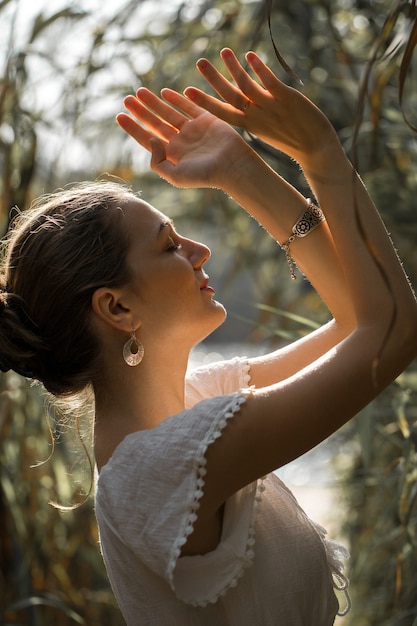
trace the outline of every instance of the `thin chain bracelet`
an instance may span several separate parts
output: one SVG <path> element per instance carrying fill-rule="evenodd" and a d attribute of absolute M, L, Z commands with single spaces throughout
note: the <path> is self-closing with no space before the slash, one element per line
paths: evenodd
<path fill-rule="evenodd" d="M 294 225 L 292 229 L 292 234 L 285 243 L 281 244 L 281 248 L 284 250 L 290 271 L 291 279 L 295 281 L 297 277 L 294 268 L 295 264 L 292 258 L 290 250 L 290 245 L 297 237 L 301 238 L 306 236 L 316 228 L 320 223 L 326 219 L 323 212 L 318 206 L 314 204 L 312 200 L 309 197 L 307 200 L 308 206 Z"/>

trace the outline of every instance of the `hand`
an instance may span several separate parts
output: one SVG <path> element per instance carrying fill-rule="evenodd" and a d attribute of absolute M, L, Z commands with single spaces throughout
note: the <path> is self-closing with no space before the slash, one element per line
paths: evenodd
<path fill-rule="evenodd" d="M 227 179 L 236 173 L 240 159 L 252 151 L 234 129 L 228 124 L 198 106 L 180 94 L 170 89 L 163 89 L 161 93 L 164 101 L 147 89 L 141 87 L 135 96 L 128 96 L 124 101 L 125 107 L 140 123 L 125 113 L 120 113 L 116 118 L 119 125 L 141 145 L 152 153 L 151 168 L 167 181 L 178 187 L 224 187 Z"/>
<path fill-rule="evenodd" d="M 258 84 L 243 68 L 232 51 L 227 48 L 221 51 L 221 57 L 234 83 L 222 76 L 208 60 L 200 59 L 197 63 L 197 68 L 207 81 L 214 89 L 224 102 L 193 87 L 187 88 L 184 93 L 191 101 L 232 125 L 241 127 L 282 151 L 301 163 L 313 159 L 320 150 L 339 145 L 335 132 L 326 117 L 311 101 L 298 91 L 282 83 L 254 52 L 246 53 L 246 60 L 263 85 Z"/>

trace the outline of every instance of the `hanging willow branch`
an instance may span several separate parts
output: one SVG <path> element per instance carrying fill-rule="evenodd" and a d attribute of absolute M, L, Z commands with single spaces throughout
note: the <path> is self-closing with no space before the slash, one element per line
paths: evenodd
<path fill-rule="evenodd" d="M 301 79 L 293 69 L 289 65 L 285 60 L 275 43 L 272 31 L 271 16 L 272 14 L 273 0 L 266 0 L 265 3 L 267 19 L 269 33 L 270 37 L 274 50 L 276 56 L 280 64 L 285 71 L 291 78 L 294 82 L 300 86 L 303 86 L 303 83 Z"/>
<path fill-rule="evenodd" d="M 404 89 L 411 63 L 413 54 L 417 44 L 417 13 L 416 0 L 412 0 L 411 9 L 413 12 L 412 21 L 413 19 L 413 25 L 402 60 L 399 75 L 399 102 L 403 117 L 406 123 L 413 132 L 417 132 L 417 127 L 413 123 L 409 121 L 403 107 L 403 101 Z"/>
<path fill-rule="evenodd" d="M 358 163 L 357 142 L 361 124 L 363 120 L 365 105 L 367 98 L 370 79 L 376 63 L 381 60 L 384 56 L 386 45 L 400 16 L 407 7 L 410 11 L 410 15 L 413 25 L 402 60 L 399 75 L 399 103 L 404 118 L 409 127 L 415 132 L 417 132 L 417 127 L 413 126 L 408 120 L 403 108 L 403 96 L 406 81 L 410 67 L 413 52 L 417 43 L 417 13 L 416 0 L 412 0 L 411 5 L 409 1 L 397 0 L 386 17 L 380 33 L 375 43 L 373 51 L 367 64 L 359 91 L 357 108 L 352 145 L 352 160 L 355 166 L 358 167 Z M 394 56 L 399 51 L 398 45 L 388 55 Z"/>

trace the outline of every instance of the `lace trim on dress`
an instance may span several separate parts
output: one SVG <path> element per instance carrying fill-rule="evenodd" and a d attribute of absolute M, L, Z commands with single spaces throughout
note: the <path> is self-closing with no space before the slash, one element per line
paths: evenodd
<path fill-rule="evenodd" d="M 345 566 L 344 561 L 350 557 L 348 550 L 341 544 L 335 541 L 326 538 L 327 532 L 321 525 L 315 522 L 312 522 L 319 535 L 320 536 L 325 547 L 328 564 L 332 575 L 333 585 L 335 589 L 344 593 L 346 604 L 345 608 L 341 611 L 339 607 L 338 616 L 345 616 L 349 611 L 351 607 L 351 601 L 348 590 L 349 584 L 349 580 L 343 572 Z"/>
<path fill-rule="evenodd" d="M 247 388 L 251 387 L 250 386 L 251 379 L 250 370 L 250 364 L 246 357 L 243 357 L 242 368 L 242 387 Z"/>
<path fill-rule="evenodd" d="M 190 503 L 188 512 L 184 517 L 177 539 L 174 543 L 167 569 L 167 573 L 171 588 L 176 593 L 174 582 L 174 571 L 182 549 L 193 530 L 193 526 L 197 519 L 197 511 L 200 506 L 199 502 L 202 496 L 205 482 L 204 478 L 207 472 L 205 455 L 208 448 L 214 441 L 220 437 L 229 419 L 235 415 L 252 391 L 253 387 L 249 387 L 236 393 L 230 405 L 213 422 L 204 439 L 201 443 L 194 459 L 194 470 L 193 475 L 195 483 L 193 497 Z M 193 606 L 205 606 L 214 603 L 232 587 L 236 587 L 238 580 L 243 574 L 245 570 L 252 565 L 254 556 L 255 534 L 254 525 L 264 490 L 263 479 L 259 479 L 251 523 L 249 528 L 244 559 L 240 562 L 240 566 L 234 577 L 230 580 L 220 592 L 205 601 L 187 602 Z M 249 365 L 247 374 L 249 377 Z"/>

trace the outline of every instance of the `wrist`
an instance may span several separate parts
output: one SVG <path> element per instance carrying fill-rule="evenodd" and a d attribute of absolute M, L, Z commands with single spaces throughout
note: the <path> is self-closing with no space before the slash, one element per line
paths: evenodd
<path fill-rule="evenodd" d="M 233 197 L 235 196 L 235 191 L 241 187 L 243 181 L 247 180 L 249 176 L 252 179 L 260 163 L 260 158 L 252 148 L 239 136 L 239 140 L 236 144 L 233 149 L 229 151 L 223 167 L 219 168 L 218 175 L 219 183 L 218 187 Z"/>
<path fill-rule="evenodd" d="M 333 132 L 319 142 L 311 151 L 301 154 L 298 161 L 308 180 L 326 184 L 339 181 L 346 176 L 347 168 L 350 172 L 352 167 L 334 130 Z"/>

